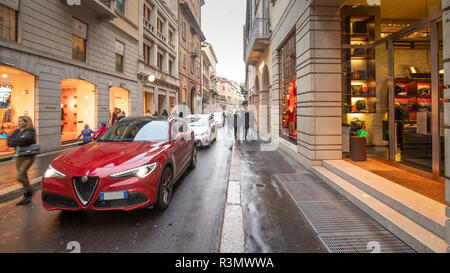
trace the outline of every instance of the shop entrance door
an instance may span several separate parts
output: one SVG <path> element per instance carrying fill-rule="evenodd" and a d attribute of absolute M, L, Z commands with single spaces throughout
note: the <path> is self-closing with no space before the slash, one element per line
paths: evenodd
<path fill-rule="evenodd" d="M 390 84 L 389 93 L 389 131 L 394 133 L 389 135 L 389 159 L 420 170 L 431 173 L 436 178 L 444 174 L 441 169 L 444 144 L 443 123 L 443 108 L 442 104 L 443 92 L 443 80 L 439 71 L 443 69 L 442 52 L 442 28 L 441 17 L 427 22 L 422 22 L 388 38 Z"/>

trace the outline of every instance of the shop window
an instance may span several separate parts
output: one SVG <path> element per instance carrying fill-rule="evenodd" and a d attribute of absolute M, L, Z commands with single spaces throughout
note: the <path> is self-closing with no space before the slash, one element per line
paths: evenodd
<path fill-rule="evenodd" d="M 124 71 L 124 44 L 120 42 L 116 41 L 115 54 L 115 71 L 121 73 L 125 72 Z"/>
<path fill-rule="evenodd" d="M 0 4 L 0 38 L 4 40 L 13 41 L 17 41 L 17 11 L 4 5 Z"/>
<path fill-rule="evenodd" d="M 85 125 L 89 125 L 92 130 L 96 130 L 95 117 L 95 99 L 96 89 L 95 85 L 83 80 L 75 79 L 66 79 L 61 82 L 61 139 L 63 143 L 73 142 L 84 128 Z"/>
<path fill-rule="evenodd" d="M 34 100 L 35 76 L 7 66 L 0 66 L 0 155 L 9 154 L 14 153 L 14 149 L 7 146 L 7 137 L 17 128 L 18 116 L 29 116 L 34 122 Z"/>
<path fill-rule="evenodd" d="M 297 134 L 297 81 L 295 68 L 296 66 L 295 37 L 293 34 L 282 47 L 279 53 L 281 60 L 281 77 L 280 100 L 280 135 L 296 144 Z"/>
<path fill-rule="evenodd" d="M 79 60 L 85 62 L 86 60 L 86 52 L 87 30 L 87 25 L 80 21 L 74 18 L 73 19 L 73 24 L 72 45 L 72 58 L 76 60 Z"/>

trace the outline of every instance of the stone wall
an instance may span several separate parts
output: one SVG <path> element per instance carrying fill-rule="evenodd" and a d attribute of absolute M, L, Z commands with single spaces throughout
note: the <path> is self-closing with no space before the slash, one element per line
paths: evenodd
<path fill-rule="evenodd" d="M 450 84 L 450 0 L 443 0 L 442 7 L 444 11 L 442 20 L 443 24 L 444 39 L 443 43 L 444 49 L 443 55 L 444 63 L 444 85 L 448 87 Z M 445 103 L 444 111 L 445 121 L 444 119 L 445 127 L 445 145 L 446 155 L 450 153 L 450 140 L 450 108 L 448 107 L 449 103 Z M 447 237 L 447 242 L 449 245 L 448 251 L 450 254 L 450 205 L 446 209 L 447 223 L 446 221 Z M 446 192 L 446 200 L 447 204 L 450 204 L 450 181 L 447 179 L 445 188 Z M 450 177 L 450 159 L 446 157 L 445 163 L 446 177 Z M 444 90 L 444 95 L 445 99 L 450 99 L 450 89 L 448 88 Z"/>

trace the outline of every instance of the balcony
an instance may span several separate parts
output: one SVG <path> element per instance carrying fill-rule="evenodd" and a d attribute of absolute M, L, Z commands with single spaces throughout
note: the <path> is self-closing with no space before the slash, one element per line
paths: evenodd
<path fill-rule="evenodd" d="M 190 46 L 190 50 L 191 54 L 195 59 L 195 57 L 199 57 L 200 55 L 200 50 L 199 46 L 194 45 L 194 43 L 191 43 Z"/>
<path fill-rule="evenodd" d="M 270 41 L 270 20 L 267 18 L 255 18 L 253 26 L 249 33 L 249 37 L 244 37 L 244 63 L 251 65 L 256 65 L 263 54 L 265 50 L 269 45 Z"/>
<path fill-rule="evenodd" d="M 97 19 L 102 20 L 106 20 L 108 21 L 118 17 L 117 16 L 114 12 L 114 8 L 113 5 L 114 1 L 110 0 L 93 0 L 89 1 L 82 1 L 80 6 L 84 6 L 96 14 Z"/>
<path fill-rule="evenodd" d="M 150 21 L 145 18 L 143 18 L 143 25 L 145 29 L 151 33 L 154 33 L 155 28 L 150 22 Z"/>

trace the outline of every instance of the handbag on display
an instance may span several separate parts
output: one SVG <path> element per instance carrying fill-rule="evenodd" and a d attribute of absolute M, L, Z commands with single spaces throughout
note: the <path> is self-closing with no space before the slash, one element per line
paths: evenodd
<path fill-rule="evenodd" d="M 353 33 L 358 34 L 363 34 L 368 32 L 367 29 L 367 22 L 365 21 L 357 21 L 353 23 Z"/>
<path fill-rule="evenodd" d="M 19 157 L 24 156 L 28 156 L 35 155 L 40 153 L 40 145 L 38 144 L 32 144 L 30 145 L 22 147 L 20 146 L 17 147 L 18 151 L 17 154 Z"/>
<path fill-rule="evenodd" d="M 366 75 L 367 75 L 366 71 L 355 70 L 352 74 L 353 78 L 353 80 L 364 80 L 366 79 Z"/>
<path fill-rule="evenodd" d="M 364 100 L 360 100 L 356 101 L 356 107 L 357 111 L 361 112 L 362 111 L 366 110 L 367 106 L 367 102 Z"/>
<path fill-rule="evenodd" d="M 426 88 L 420 88 L 418 91 L 418 96 L 421 97 L 425 97 L 430 96 L 431 92 L 430 93 L 430 88 L 428 87 L 424 87 Z"/>
<path fill-rule="evenodd" d="M 363 90 L 363 86 L 361 85 L 353 85 L 351 86 L 352 92 L 352 96 L 361 96 Z"/>
<path fill-rule="evenodd" d="M 405 86 L 399 85 L 395 85 L 395 90 L 394 88 L 395 94 L 396 95 L 406 95 L 406 90 Z"/>

